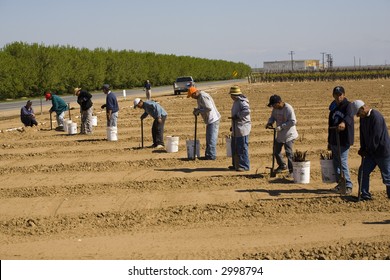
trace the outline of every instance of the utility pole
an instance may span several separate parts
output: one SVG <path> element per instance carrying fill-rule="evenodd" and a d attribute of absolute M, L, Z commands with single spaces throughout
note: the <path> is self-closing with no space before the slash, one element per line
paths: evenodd
<path fill-rule="evenodd" d="M 291 70 L 294 71 L 293 62 L 293 55 L 296 53 L 294 51 L 290 51 L 289 53 L 291 57 Z"/>
<path fill-rule="evenodd" d="M 325 63 L 324 65 L 325 61 L 324 60 L 325 52 L 321 52 L 322 56 L 322 68 L 324 71 L 325 67 Z"/>

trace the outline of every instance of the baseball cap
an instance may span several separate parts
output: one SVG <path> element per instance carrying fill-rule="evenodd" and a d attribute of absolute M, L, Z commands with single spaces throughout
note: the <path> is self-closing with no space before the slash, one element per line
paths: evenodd
<path fill-rule="evenodd" d="M 104 84 L 102 87 L 102 89 L 108 89 L 106 90 L 110 89 L 110 85 L 108 84 Z"/>
<path fill-rule="evenodd" d="M 135 109 L 141 100 L 140 98 L 135 98 L 134 101 L 134 109 Z"/>
<path fill-rule="evenodd" d="M 341 86 L 336 86 L 333 90 L 333 95 L 336 95 L 334 94 L 340 95 L 345 94 L 345 91 L 343 87 Z"/>
<path fill-rule="evenodd" d="M 361 100 L 356 100 L 351 103 L 352 105 L 351 112 L 352 110 L 352 115 L 356 115 L 360 108 L 366 104 Z"/>
<path fill-rule="evenodd" d="M 51 98 L 51 94 L 52 93 L 49 92 L 45 93 L 45 95 L 46 101 L 50 99 Z"/>
<path fill-rule="evenodd" d="M 195 86 L 192 86 L 188 88 L 187 97 L 188 98 L 190 98 L 193 94 L 197 92 L 197 90 Z"/>
<path fill-rule="evenodd" d="M 276 95 L 272 95 L 269 100 L 269 102 L 267 106 L 270 107 L 274 106 L 273 105 L 282 101 L 280 96 Z"/>

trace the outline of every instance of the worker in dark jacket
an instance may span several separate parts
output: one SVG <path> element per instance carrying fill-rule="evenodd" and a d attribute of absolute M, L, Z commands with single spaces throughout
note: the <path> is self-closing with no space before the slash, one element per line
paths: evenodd
<path fill-rule="evenodd" d="M 21 108 L 21 115 L 20 115 L 22 123 L 26 126 L 29 126 L 38 125 L 38 124 L 35 117 L 34 111 L 32 107 L 32 103 L 29 99 L 26 104 L 26 105 Z"/>
<path fill-rule="evenodd" d="M 384 118 L 382 114 L 376 110 L 372 109 L 361 100 L 357 100 L 352 103 L 353 114 L 360 117 L 360 148 L 358 152 L 363 159 L 358 178 L 359 182 L 362 182 L 361 189 L 361 199 L 365 200 L 369 200 L 372 198 L 369 189 L 369 181 L 371 172 L 378 166 L 380 170 L 383 182 L 386 186 L 387 195 L 390 200 L 390 139 L 387 126 Z"/>
<path fill-rule="evenodd" d="M 337 135 L 339 136 L 340 142 L 340 153 L 342 170 L 344 174 L 346 183 L 346 194 L 351 194 L 353 185 L 351 181 L 348 163 L 348 157 L 350 146 L 352 146 L 354 142 L 354 121 L 351 109 L 351 104 L 345 96 L 345 91 L 342 86 L 338 86 L 333 89 L 333 95 L 336 105 L 330 108 L 328 123 L 328 149 L 332 151 L 333 157 L 333 161 L 336 177 L 339 183 L 341 175 L 339 158 L 338 156 L 339 152 L 337 144 Z M 343 191 L 339 184 L 332 190 L 339 193 Z"/>
<path fill-rule="evenodd" d="M 88 92 L 80 88 L 76 88 L 75 87 L 74 92 L 77 97 L 77 102 L 80 106 L 81 121 L 80 134 L 92 134 L 93 130 L 92 121 L 93 108 L 92 95 Z"/>
<path fill-rule="evenodd" d="M 117 118 L 118 120 L 119 107 L 117 99 L 115 93 L 113 93 L 110 89 L 110 85 L 108 84 L 104 84 L 102 88 L 104 93 L 105 95 L 106 93 L 106 104 L 103 104 L 101 107 L 103 110 L 105 107 L 106 111 L 107 123 L 107 127 L 117 127 Z"/>

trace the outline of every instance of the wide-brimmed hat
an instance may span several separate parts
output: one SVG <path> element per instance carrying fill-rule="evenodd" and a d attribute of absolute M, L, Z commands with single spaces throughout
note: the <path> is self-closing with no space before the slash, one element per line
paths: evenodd
<path fill-rule="evenodd" d="M 243 94 L 242 93 L 239 87 L 237 86 L 232 86 L 230 89 L 229 94 L 231 95 L 235 95 L 235 96 L 239 95 Z"/>
<path fill-rule="evenodd" d="M 194 86 L 192 86 L 188 88 L 187 97 L 188 98 L 192 97 L 193 94 L 197 92 L 197 88 Z"/>
<path fill-rule="evenodd" d="M 74 93 L 75 95 L 82 89 L 77 87 L 75 88 L 74 89 Z"/>

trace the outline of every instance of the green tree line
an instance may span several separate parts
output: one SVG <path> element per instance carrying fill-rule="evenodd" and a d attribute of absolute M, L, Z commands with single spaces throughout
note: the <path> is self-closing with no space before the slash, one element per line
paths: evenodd
<path fill-rule="evenodd" d="M 344 70 L 309 71 L 285 72 L 267 72 L 251 73 L 248 78 L 250 83 L 261 82 L 290 82 L 313 81 L 325 81 L 348 80 L 378 79 L 386 79 L 390 78 L 390 68 L 382 68 L 380 69 Z"/>
<path fill-rule="evenodd" d="M 248 76 L 251 71 L 250 66 L 243 63 L 239 63 L 222 60 L 214 60 L 185 56 L 158 54 L 151 52 L 138 52 L 130 50 L 123 50 L 119 51 L 99 48 L 92 50 L 85 48 L 78 48 L 71 46 L 47 46 L 35 43 L 31 44 L 20 42 L 13 42 L 0 49 L 0 100 L 39 96 L 48 90 L 60 94 L 73 92 L 73 87 L 80 87 L 90 91 L 99 90 L 104 83 L 110 84 L 112 88 L 119 89 L 142 87 L 145 81 L 150 80 L 153 86 L 171 85 L 178 76 L 191 76 L 197 81 L 225 80 L 235 78 L 242 78 Z"/>

